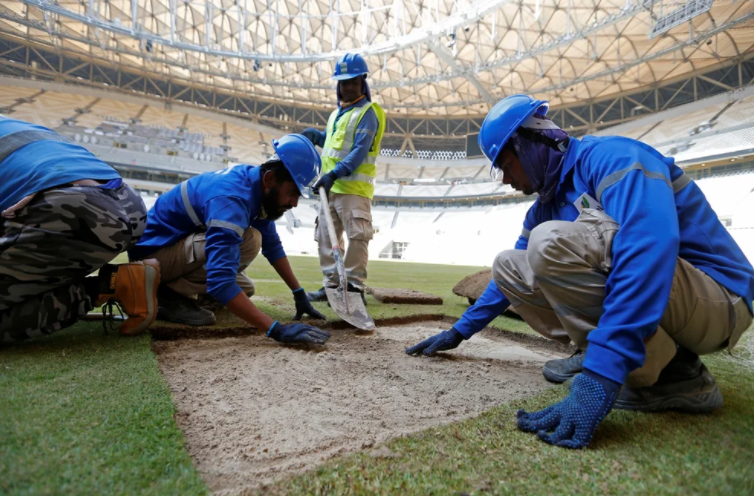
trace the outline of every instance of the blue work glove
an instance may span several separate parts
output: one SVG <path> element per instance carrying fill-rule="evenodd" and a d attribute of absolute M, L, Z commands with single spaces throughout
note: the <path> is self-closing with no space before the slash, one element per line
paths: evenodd
<path fill-rule="evenodd" d="M 279 342 L 289 344 L 295 344 L 300 343 L 324 345 L 331 335 L 328 332 L 312 326 L 300 323 L 285 325 L 275 321 L 267 332 L 267 336 Z"/>
<path fill-rule="evenodd" d="M 319 131 L 317 129 L 313 128 L 307 128 L 301 132 L 301 136 L 302 135 L 308 139 L 309 139 L 316 147 L 318 139 L 319 135 Z"/>
<path fill-rule="evenodd" d="M 329 198 L 329 193 L 335 182 L 338 178 L 334 171 L 331 171 L 326 174 L 322 175 L 312 188 L 313 194 L 319 195 L 320 186 L 325 188 L 325 193 Z"/>
<path fill-rule="evenodd" d="M 444 351 L 456 348 L 464 339 L 462 335 L 453 328 L 452 327 L 449 331 L 444 331 L 421 342 L 405 350 L 406 353 L 410 355 L 418 354 L 422 352 L 426 356 L 431 356 L 440 351 Z"/>
<path fill-rule="evenodd" d="M 314 309 L 309 300 L 303 287 L 293 291 L 294 300 L 295 300 L 296 313 L 293 320 L 300 320 L 304 315 L 308 315 L 316 319 L 320 319 L 325 320 L 326 318 L 323 314 Z"/>
<path fill-rule="evenodd" d="M 562 401 L 538 412 L 528 413 L 522 410 L 518 411 L 517 427 L 524 432 L 536 432 L 538 437 L 546 443 L 568 448 L 580 449 L 588 446 L 598 425 L 611 410 L 621 389 L 621 384 L 585 369 L 573 379 L 569 396 Z"/>

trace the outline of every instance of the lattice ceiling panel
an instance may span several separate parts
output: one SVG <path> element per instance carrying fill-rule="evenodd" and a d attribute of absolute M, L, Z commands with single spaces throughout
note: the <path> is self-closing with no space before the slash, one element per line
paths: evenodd
<path fill-rule="evenodd" d="M 555 105 L 615 94 L 684 75 L 750 51 L 754 43 L 754 1 L 694 0 L 708 11 L 650 39 L 655 22 L 687 4 L 670 0 L 645 1 L 627 0 L 421 0 L 66 0 L 14 0 L 0 4 L 0 32 L 53 45 L 70 53 L 101 60 L 143 72 L 280 101 L 332 106 L 334 98 L 331 76 L 335 60 L 346 51 L 358 51 L 368 59 L 373 94 L 390 112 L 417 115 L 481 114 L 505 95 L 524 92 L 549 100 Z"/>

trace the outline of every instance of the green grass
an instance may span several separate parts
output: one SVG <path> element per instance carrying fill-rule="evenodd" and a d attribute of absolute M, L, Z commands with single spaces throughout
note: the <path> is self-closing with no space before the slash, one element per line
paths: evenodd
<path fill-rule="evenodd" d="M 82 323 L 71 329 L 0 351 L 0 494 L 202 494 L 206 492 L 184 447 L 182 434 L 173 419 L 174 409 L 168 387 L 158 370 L 156 358 L 150 350 L 150 338 L 146 335 L 131 339 L 122 338 L 113 333 L 105 337 L 100 323 Z"/>
<path fill-rule="evenodd" d="M 334 460 L 314 471 L 284 480 L 264 490 L 274 494 L 650 494 L 754 494 L 754 368 L 720 354 L 704 359 L 719 381 L 727 406 L 712 415 L 695 416 L 672 413 L 650 415 L 614 412 L 601 424 L 590 450 L 575 452 L 549 446 L 515 429 L 515 411 L 519 408 L 534 410 L 547 406 L 565 395 L 565 387 L 556 387 L 527 400 L 500 406 L 477 418 L 394 440 L 387 445 L 394 455 L 377 459 L 363 452 Z M 13 347 L 0 349 L 0 494 L 201 494 L 206 492 L 184 448 L 182 434 L 175 424 L 170 392 L 157 367 L 148 336 L 129 339 L 112 334 L 104 336 L 98 323 L 83 323 L 59 333 Z M 439 313 L 458 318 L 468 305 L 449 291 L 458 280 L 480 268 L 381 262 L 370 262 L 370 285 L 388 287 L 409 287 L 444 297 L 444 307 L 382 305 L 369 296 L 369 311 L 375 318 Z M 262 258 L 250 266 L 248 274 L 257 281 L 258 305 L 276 319 L 289 320 L 295 313 L 291 293 Z M 322 286 L 316 258 L 291 257 L 297 276 L 308 291 Z M 499 317 L 492 325 L 524 333 L 534 332 L 518 321 Z M 325 303 L 316 306 L 330 317 L 334 317 Z M 745 334 L 746 343 L 751 350 L 752 338 Z"/>

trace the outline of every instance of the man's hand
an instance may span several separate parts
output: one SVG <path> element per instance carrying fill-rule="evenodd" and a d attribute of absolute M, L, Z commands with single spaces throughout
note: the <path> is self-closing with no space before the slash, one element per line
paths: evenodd
<path fill-rule="evenodd" d="M 574 377 L 569 396 L 559 403 L 537 412 L 529 413 L 522 410 L 518 411 L 517 427 L 524 432 L 536 432 L 539 439 L 549 444 L 576 449 L 584 448 L 588 446 L 598 425 L 611 410 L 621 388 L 621 384 L 585 369 L 584 372 Z"/>
<path fill-rule="evenodd" d="M 453 328 L 442 332 L 425 340 L 414 346 L 406 349 L 405 352 L 410 355 L 422 353 L 426 356 L 431 356 L 440 351 L 444 351 L 456 348 L 464 339 L 462 335 Z"/>
<path fill-rule="evenodd" d="M 317 129 L 313 128 L 307 128 L 301 132 L 301 136 L 302 135 L 308 139 L 316 146 L 318 140 L 319 132 Z"/>
<path fill-rule="evenodd" d="M 334 171 L 331 171 L 326 174 L 322 175 L 312 188 L 313 193 L 319 196 L 320 187 L 325 187 L 325 193 L 329 198 L 329 193 L 335 182 L 338 178 Z"/>
<path fill-rule="evenodd" d="M 321 319 L 325 321 L 326 317 L 312 306 L 303 287 L 293 291 L 296 309 L 296 313 L 293 320 L 300 320 L 304 315 L 308 315 L 316 319 Z"/>
<path fill-rule="evenodd" d="M 289 344 L 311 344 L 324 345 L 331 335 L 328 332 L 312 326 L 300 323 L 285 325 L 275 321 L 267 332 L 267 336 L 272 338 L 279 342 Z"/>

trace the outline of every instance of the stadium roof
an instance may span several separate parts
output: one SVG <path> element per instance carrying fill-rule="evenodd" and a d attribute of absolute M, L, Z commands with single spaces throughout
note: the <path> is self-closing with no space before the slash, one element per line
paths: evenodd
<path fill-rule="evenodd" d="M 332 107 L 334 86 L 330 78 L 335 60 L 347 50 L 364 54 L 370 66 L 373 95 L 392 113 L 416 115 L 483 115 L 492 104 L 509 94 L 525 92 L 550 100 L 554 106 L 621 93 L 695 73 L 750 51 L 754 43 L 754 2 L 691 0 L 685 3 L 668 0 L 634 2 L 630 0 L 474 0 L 255 0 L 18 0 L 0 5 L 0 34 L 54 46 L 57 50 L 179 81 L 185 80 L 219 89 L 227 89 L 279 102 L 299 102 Z"/>

